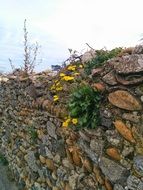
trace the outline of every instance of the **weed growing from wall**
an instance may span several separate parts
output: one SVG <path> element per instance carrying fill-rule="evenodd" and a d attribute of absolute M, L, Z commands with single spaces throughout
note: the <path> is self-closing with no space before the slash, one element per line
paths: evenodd
<path fill-rule="evenodd" d="M 89 62 L 85 65 L 85 72 L 87 75 L 91 74 L 92 69 L 102 66 L 105 62 L 112 58 L 116 57 L 122 50 L 122 48 L 116 48 L 114 49 L 110 50 L 112 51 L 104 50 L 96 50 L 96 57 L 94 58 Z"/>
<path fill-rule="evenodd" d="M 71 94 L 69 104 L 68 103 L 69 113 L 71 118 L 77 118 L 77 127 L 80 128 L 85 128 L 83 127 L 92 128 L 96 128 L 99 123 L 100 123 L 99 110 L 100 103 L 101 97 L 100 92 L 94 89 L 87 85 L 84 85 L 77 89 Z"/>

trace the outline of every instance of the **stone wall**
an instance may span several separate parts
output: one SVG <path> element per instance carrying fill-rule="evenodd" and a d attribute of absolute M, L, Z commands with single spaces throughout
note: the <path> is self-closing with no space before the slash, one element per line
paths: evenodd
<path fill-rule="evenodd" d="M 106 81 L 106 91 L 103 103 L 100 108 L 101 124 L 97 129 L 85 129 L 78 131 L 61 127 L 62 119 L 56 116 L 57 114 L 52 108 L 51 99 L 48 87 L 51 82 L 51 78 L 46 78 L 46 74 L 41 76 L 29 78 L 24 78 L 12 76 L 6 81 L 1 81 L 0 86 L 0 137 L 1 151 L 5 156 L 9 163 L 9 167 L 18 185 L 19 189 L 24 190 L 126 190 L 143 190 L 143 140 L 142 136 L 143 132 L 142 128 L 143 124 L 142 102 L 143 93 L 141 80 L 133 80 L 128 82 L 136 85 L 130 88 L 130 83 L 126 85 L 124 80 L 119 76 L 115 78 L 112 61 L 110 65 L 112 69 L 108 69 L 108 73 L 101 72 L 102 82 Z M 126 71 L 118 61 L 114 70 L 120 69 L 119 73 Z M 93 74 L 96 75 L 96 69 Z M 127 76 L 129 79 L 129 72 Z M 140 57 L 138 54 L 136 57 Z M 135 71 L 130 73 L 135 73 Z"/>

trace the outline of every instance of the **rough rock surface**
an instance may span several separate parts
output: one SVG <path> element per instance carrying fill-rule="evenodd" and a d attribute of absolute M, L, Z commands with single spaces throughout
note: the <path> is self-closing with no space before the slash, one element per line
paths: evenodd
<path fill-rule="evenodd" d="M 18 188 L 14 182 L 10 181 L 9 177 L 8 177 L 10 174 L 8 172 L 7 166 L 4 166 L 0 164 L 0 190 L 18 190 Z"/>

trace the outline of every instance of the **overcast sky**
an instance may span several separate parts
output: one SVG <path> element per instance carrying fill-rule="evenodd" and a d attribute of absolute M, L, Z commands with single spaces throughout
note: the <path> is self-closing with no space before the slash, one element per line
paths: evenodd
<path fill-rule="evenodd" d="M 31 43 L 37 41 L 41 46 L 39 58 L 43 60 L 37 69 L 42 70 L 47 69 L 52 64 L 60 64 L 69 56 L 68 48 L 84 52 L 88 47 L 84 43 L 88 43 L 95 49 L 106 47 L 111 48 L 122 46 L 133 46 L 139 43 L 139 41 L 142 37 L 143 31 L 143 26 L 142 22 L 143 18 L 143 0 L 0 0 L 0 70 L 7 70 L 10 68 L 8 58 L 11 58 L 16 66 L 21 65 L 23 58 L 23 25 L 24 19 L 27 19 L 27 29 L 29 33 L 29 39 Z"/>

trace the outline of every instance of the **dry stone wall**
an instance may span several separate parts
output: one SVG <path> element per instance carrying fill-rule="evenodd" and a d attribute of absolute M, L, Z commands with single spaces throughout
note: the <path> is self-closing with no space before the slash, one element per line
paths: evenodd
<path fill-rule="evenodd" d="M 91 76 L 99 79 L 98 88 L 101 79 L 104 87 L 104 99 L 100 108 L 101 125 L 96 129 L 83 129 L 78 131 L 74 129 L 61 127 L 62 121 L 56 112 L 52 112 L 53 108 L 50 102 L 51 99 L 48 87 L 52 79 L 48 78 L 43 78 L 43 74 L 38 76 L 39 80 L 34 76 L 30 78 L 24 78 L 12 76 L 6 81 L 1 81 L 0 88 L 0 150 L 5 156 L 9 163 L 9 166 L 18 185 L 19 189 L 24 190 L 143 190 L 143 96 L 143 90 L 142 75 L 143 69 L 142 62 L 142 53 L 133 52 L 134 54 L 116 58 L 110 61 L 106 67 L 94 69 Z"/>

